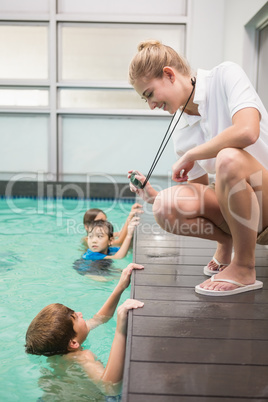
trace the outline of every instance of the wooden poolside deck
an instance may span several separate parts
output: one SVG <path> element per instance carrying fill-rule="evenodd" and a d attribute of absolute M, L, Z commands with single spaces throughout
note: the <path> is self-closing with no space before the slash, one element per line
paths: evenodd
<path fill-rule="evenodd" d="M 209 241 L 172 235 L 165 232 L 156 224 L 150 211 L 143 215 L 134 242 L 134 261 L 145 266 L 143 271 L 135 272 L 132 279 L 132 297 L 146 302 L 143 308 L 129 313 L 127 349 L 122 397 L 122 402 L 221 402 L 268 401 L 268 248 L 257 245 L 256 262 L 258 279 L 263 281 L 264 289 L 227 297 L 209 297 L 196 294 L 194 290 L 195 285 L 204 281 L 203 268 L 212 257 L 215 249 L 215 244 Z"/>

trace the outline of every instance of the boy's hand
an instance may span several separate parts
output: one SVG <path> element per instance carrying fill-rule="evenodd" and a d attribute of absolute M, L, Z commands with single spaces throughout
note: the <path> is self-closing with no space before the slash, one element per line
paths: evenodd
<path fill-rule="evenodd" d="M 134 203 L 131 208 L 131 211 L 137 212 L 137 208 L 138 209 L 142 208 L 142 205 L 138 203 Z"/>
<path fill-rule="evenodd" d="M 142 210 L 142 205 L 138 203 L 134 203 L 132 207 L 130 212 L 128 218 L 129 219 L 133 218 L 135 215 L 136 214 L 141 214 L 145 211 Z"/>
<path fill-rule="evenodd" d="M 129 285 L 130 284 L 130 280 L 133 269 L 143 269 L 144 267 L 144 266 L 139 264 L 133 263 L 131 263 L 124 269 L 123 270 L 119 281 L 118 284 L 120 286 L 125 290 Z"/>
<path fill-rule="evenodd" d="M 129 310 L 134 309 L 140 308 L 144 306 L 144 302 L 139 301 L 134 299 L 127 299 L 122 305 L 118 307 L 117 314 L 117 330 L 124 334 L 126 333 L 127 321 L 127 315 Z"/>
<path fill-rule="evenodd" d="M 135 227 L 138 226 L 139 222 L 140 222 L 140 218 L 135 216 L 130 220 L 130 223 L 128 225 L 128 229 L 127 234 L 132 237 L 134 232 Z"/>

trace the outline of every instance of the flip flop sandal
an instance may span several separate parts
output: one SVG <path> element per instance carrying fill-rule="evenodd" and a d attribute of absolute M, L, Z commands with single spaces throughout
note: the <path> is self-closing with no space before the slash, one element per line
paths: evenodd
<path fill-rule="evenodd" d="M 195 290 L 196 293 L 209 296 L 230 296 L 230 295 L 242 293 L 254 290 L 261 289 L 263 286 L 263 282 L 256 280 L 254 284 L 246 285 L 240 283 L 229 279 L 218 279 L 214 278 L 214 274 L 211 278 L 212 283 L 213 282 L 224 282 L 233 284 L 237 286 L 237 288 L 230 290 L 212 290 L 201 288 L 200 285 L 196 285 Z"/>
<path fill-rule="evenodd" d="M 228 266 L 229 264 L 220 263 L 214 256 L 211 261 L 204 267 L 203 272 L 205 275 L 210 276 L 211 276 L 220 272 L 221 272 L 220 268 L 224 268 Z M 217 266 L 218 268 L 214 270 L 210 269 L 209 266 L 213 261 Z"/>

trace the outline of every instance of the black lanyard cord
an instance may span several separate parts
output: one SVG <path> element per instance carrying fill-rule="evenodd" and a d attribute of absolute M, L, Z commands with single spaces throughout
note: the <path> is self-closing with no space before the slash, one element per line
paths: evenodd
<path fill-rule="evenodd" d="M 196 79 L 195 77 L 190 79 L 193 86 L 193 88 L 189 97 L 181 112 L 179 117 L 171 131 L 164 145 L 164 142 L 167 136 L 173 121 L 177 113 L 177 112 L 174 114 L 167 129 L 163 139 L 160 145 L 153 162 L 144 182 L 141 187 L 143 190 L 149 180 L 153 171 L 155 168 L 162 154 L 166 147 L 166 146 L 170 139 L 183 113 L 187 106 L 187 105 L 191 98 L 195 89 Z"/>

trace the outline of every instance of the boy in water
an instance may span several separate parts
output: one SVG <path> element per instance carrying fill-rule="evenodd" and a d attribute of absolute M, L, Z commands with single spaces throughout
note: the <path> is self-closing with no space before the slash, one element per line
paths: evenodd
<path fill-rule="evenodd" d="M 133 217 L 128 225 L 128 228 L 126 236 L 120 248 L 116 247 L 111 247 L 113 243 L 113 227 L 111 223 L 105 220 L 101 220 L 93 221 L 90 225 L 88 229 L 88 248 L 87 252 L 83 254 L 83 259 L 88 260 L 115 259 L 120 259 L 125 257 L 129 249 L 133 235 L 135 227 L 139 224 L 139 217 Z"/>
<path fill-rule="evenodd" d="M 93 353 L 89 350 L 83 350 L 82 345 L 90 331 L 100 325 L 107 322 L 113 315 L 120 299 L 121 294 L 129 286 L 131 274 L 133 269 L 143 269 L 142 265 L 131 263 L 122 272 L 119 282 L 110 296 L 99 311 L 90 319 L 86 321 L 84 320 L 81 312 L 76 312 L 61 304 L 51 304 L 41 310 L 31 323 L 26 334 L 26 352 L 32 354 L 48 356 L 58 355 L 62 355 L 63 362 L 77 363 L 84 371 L 101 392 L 107 395 L 119 395 L 123 373 L 125 355 L 126 339 L 127 314 L 130 309 L 143 307 L 144 303 L 137 300 L 130 299 L 125 301 L 117 310 L 117 325 L 107 365 L 104 367 L 101 362 L 97 360 Z"/>

